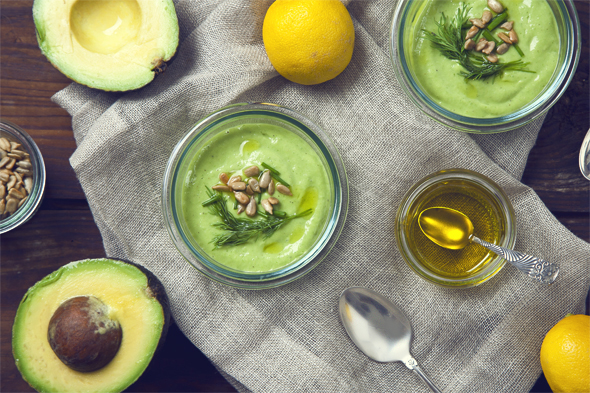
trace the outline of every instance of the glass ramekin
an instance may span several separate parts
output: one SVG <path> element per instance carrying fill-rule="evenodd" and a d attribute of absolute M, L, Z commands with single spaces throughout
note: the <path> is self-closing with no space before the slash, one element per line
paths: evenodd
<path fill-rule="evenodd" d="M 3 119 L 0 122 L 0 137 L 5 137 L 10 140 L 20 143 L 25 151 L 29 154 L 33 172 L 33 184 L 30 195 L 21 207 L 13 214 L 0 221 L 0 234 L 5 233 L 27 222 L 38 210 L 41 204 L 44 194 L 46 178 L 46 172 L 43 157 L 38 147 L 30 136 L 22 129 L 16 125 Z"/>
<path fill-rule="evenodd" d="M 336 242 L 344 224 L 348 205 L 348 186 L 345 170 L 341 159 L 333 143 L 321 128 L 302 115 L 294 111 L 277 105 L 262 103 L 250 104 L 244 103 L 228 106 L 210 114 L 195 124 L 175 147 L 168 161 L 163 182 L 162 205 L 165 224 L 176 247 L 188 262 L 201 273 L 218 282 L 243 289 L 262 289 L 276 287 L 293 281 L 308 273 L 323 260 Z M 183 217 L 182 208 L 182 185 L 193 157 L 209 140 L 229 128 L 243 124 L 258 124 L 260 123 L 278 125 L 296 134 L 309 144 L 323 162 L 334 193 L 333 200 L 323 231 L 309 251 L 300 258 L 284 268 L 268 273 L 255 273 L 234 271 L 215 262 L 192 238 Z"/>
<path fill-rule="evenodd" d="M 409 244 L 409 231 L 413 219 L 419 215 L 425 205 L 444 187 L 452 187 L 460 183 L 466 187 L 475 187 L 484 193 L 480 194 L 492 206 L 494 216 L 500 224 L 500 237 L 498 245 L 512 250 L 516 240 L 516 225 L 514 211 L 509 199 L 500 187 L 490 179 L 478 173 L 465 169 L 448 169 L 431 174 L 420 180 L 405 194 L 397 212 L 395 226 L 395 233 L 398 246 L 403 258 L 412 270 L 424 279 L 443 287 L 464 288 L 476 286 L 490 279 L 501 270 L 506 261 L 496 254 L 486 265 L 472 274 L 461 277 L 452 277 L 444 276 L 426 266 L 412 249 Z"/>
<path fill-rule="evenodd" d="M 408 96 L 420 110 L 436 121 L 457 130 L 473 133 L 495 133 L 507 131 L 521 126 L 532 121 L 548 111 L 563 94 L 574 76 L 579 60 L 582 43 L 580 25 L 577 12 L 572 0 L 547 0 L 556 18 L 560 41 L 560 50 L 558 58 L 558 64 L 550 80 L 543 90 L 527 105 L 508 115 L 492 118 L 480 118 L 468 117 L 456 114 L 442 107 L 433 101 L 421 88 L 414 76 L 408 60 L 412 49 L 405 46 L 404 41 L 408 39 L 415 24 L 414 19 L 425 0 L 399 0 L 394 12 L 390 34 L 390 46 L 391 56 L 394 72 L 400 84 Z"/>

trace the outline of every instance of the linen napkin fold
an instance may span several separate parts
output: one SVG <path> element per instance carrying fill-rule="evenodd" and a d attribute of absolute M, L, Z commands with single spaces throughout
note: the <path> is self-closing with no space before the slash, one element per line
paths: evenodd
<path fill-rule="evenodd" d="M 350 286 L 364 286 L 380 292 L 396 303 L 407 315 L 414 328 L 412 353 L 440 389 L 449 392 L 527 392 L 540 374 L 539 351 L 545 332 L 568 312 L 581 313 L 590 281 L 590 245 L 574 236 L 555 219 L 532 190 L 519 182 L 542 120 L 513 131 L 496 135 L 474 136 L 448 129 L 423 115 L 404 94 L 393 73 L 389 58 L 388 35 L 395 0 L 353 1 L 347 4 L 355 25 L 356 39 L 352 63 L 336 79 L 317 86 L 294 85 L 277 74 L 266 57 L 261 36 L 262 19 L 271 1 L 243 0 L 176 1 L 182 39 L 177 54 L 165 73 L 143 89 L 125 94 L 100 92 L 73 83 L 52 98 L 71 113 L 77 148 L 70 160 L 84 190 L 109 256 L 128 259 L 146 266 L 161 279 L 170 297 L 173 317 L 182 331 L 240 391 L 275 392 L 314 391 L 328 392 L 391 391 L 397 392 L 428 391 L 425 385 L 400 363 L 384 364 L 371 361 L 352 344 L 338 319 L 337 302 L 341 291 Z M 211 112 L 234 102 L 272 102 L 297 110 L 321 125 L 333 140 L 343 158 L 350 185 L 350 202 L 346 224 L 334 249 L 316 269 L 298 281 L 278 288 L 260 291 L 238 290 L 215 283 L 196 272 L 175 249 L 163 224 L 160 196 L 165 165 L 175 144 L 196 121 Z M 518 235 L 516 249 L 557 263 L 561 270 L 556 283 L 549 287 L 538 284 L 508 265 L 495 278 L 476 288 L 456 290 L 437 287 L 417 277 L 403 261 L 394 238 L 394 215 L 403 195 L 415 182 L 434 171 L 457 167 L 470 169 L 490 177 L 504 189 L 515 207 Z"/>

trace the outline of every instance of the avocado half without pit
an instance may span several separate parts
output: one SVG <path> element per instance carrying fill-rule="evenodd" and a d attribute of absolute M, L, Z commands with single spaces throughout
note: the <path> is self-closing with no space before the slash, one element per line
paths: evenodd
<path fill-rule="evenodd" d="M 88 259 L 67 264 L 38 282 L 27 291 L 18 308 L 13 328 L 12 346 L 16 364 L 24 379 L 36 390 L 42 392 L 120 392 L 137 380 L 148 366 L 155 352 L 163 343 L 168 327 L 170 316 L 169 302 L 163 287 L 159 280 L 145 268 L 126 261 L 110 259 Z"/>
<path fill-rule="evenodd" d="M 178 23 L 173 0 L 34 0 L 33 13 L 39 47 L 43 53 L 54 66 L 72 80 L 90 87 L 111 91 L 125 91 L 139 88 L 152 81 L 156 73 L 165 68 L 165 62 L 172 58 L 178 46 Z"/>

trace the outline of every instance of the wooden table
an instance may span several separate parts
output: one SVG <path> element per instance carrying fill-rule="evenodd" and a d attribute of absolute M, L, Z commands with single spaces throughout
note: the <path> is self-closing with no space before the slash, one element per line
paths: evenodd
<path fill-rule="evenodd" d="M 71 127 L 71 119 L 67 112 L 50 101 L 52 95 L 71 82 L 50 65 L 38 49 L 31 12 L 32 0 L 1 0 L 1 116 L 26 130 L 37 143 L 44 157 L 47 169 L 47 183 L 45 197 L 40 210 L 27 224 L 1 236 L 1 348 L 0 391 L 7 392 L 33 391 L 22 379 L 14 364 L 11 352 L 11 328 L 18 304 L 28 287 L 49 273 L 68 262 L 85 258 L 105 256 L 100 234 L 94 222 L 83 192 L 68 161 L 76 147 Z M 589 58 L 588 41 L 589 3 L 585 0 L 577 0 L 576 4 L 582 24 L 583 54 L 575 78 L 562 98 L 549 112 L 535 146 L 531 151 L 522 181 L 533 188 L 560 222 L 580 238 L 590 242 L 589 198 L 589 182 L 582 177 L 578 168 L 578 152 L 586 131 L 590 128 L 589 113 Z M 127 390 L 136 392 L 156 392 L 234 391 L 233 387 L 222 377 L 203 354 L 173 325 L 168 335 L 166 344 L 140 379 Z M 537 392 L 548 391 L 548 386 L 542 376 L 532 390 Z"/>

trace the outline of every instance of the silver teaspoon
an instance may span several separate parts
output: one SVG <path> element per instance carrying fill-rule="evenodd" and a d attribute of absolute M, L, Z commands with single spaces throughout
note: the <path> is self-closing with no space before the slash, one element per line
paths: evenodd
<path fill-rule="evenodd" d="M 342 323 L 351 339 L 362 352 L 370 358 L 378 362 L 388 362 L 401 361 L 424 381 L 433 392 L 441 393 L 424 373 L 410 353 L 410 347 L 412 332 L 411 326 L 409 321 L 400 309 L 385 297 L 369 289 L 358 287 L 351 287 L 342 292 L 339 302 L 339 311 Z"/>

